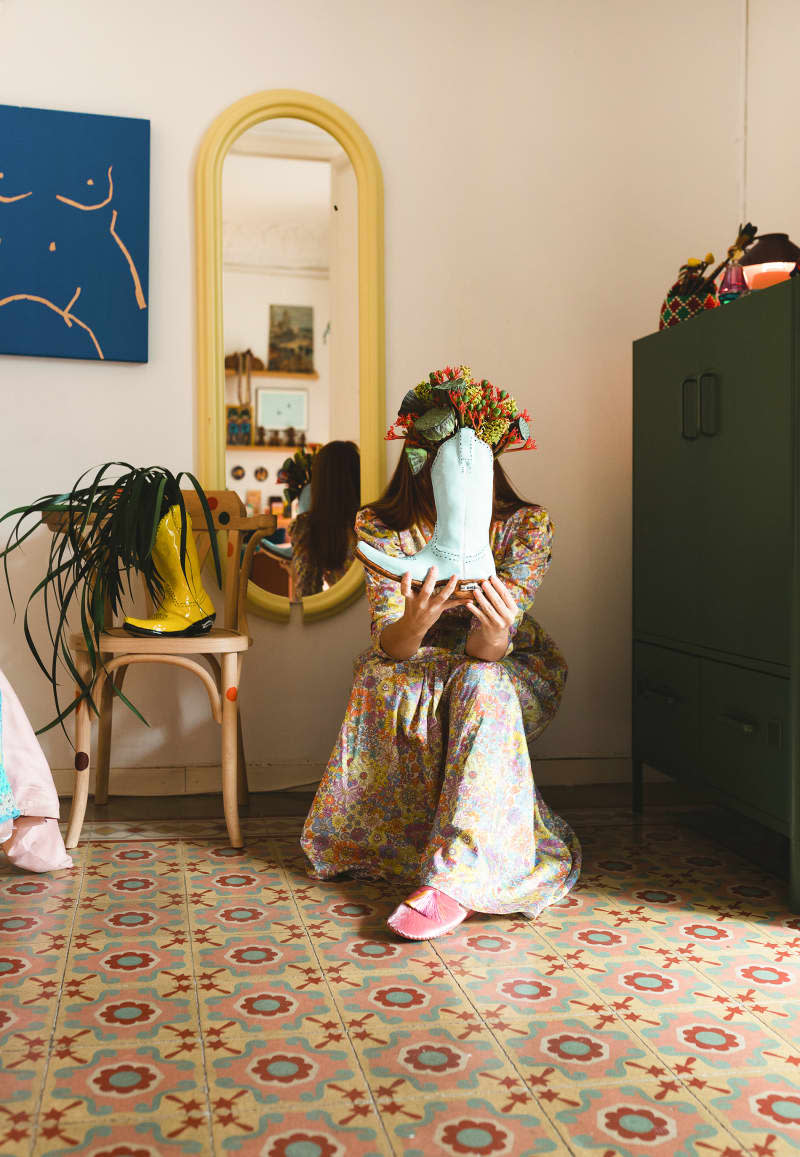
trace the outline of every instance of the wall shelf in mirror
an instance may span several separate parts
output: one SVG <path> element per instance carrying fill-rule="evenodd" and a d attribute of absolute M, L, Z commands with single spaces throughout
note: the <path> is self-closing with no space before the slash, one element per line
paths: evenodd
<path fill-rule="evenodd" d="M 250 370 L 250 377 L 286 379 L 294 379 L 319 380 L 319 375 L 316 371 L 308 373 L 294 373 L 281 371 L 255 370 Z M 243 377 L 247 376 L 244 371 L 239 375 L 238 371 L 225 369 L 225 378 Z"/>
<path fill-rule="evenodd" d="M 196 173 L 197 397 L 198 434 L 197 473 L 203 485 L 214 490 L 224 487 L 226 450 L 294 451 L 293 447 L 226 447 L 225 380 L 237 374 L 223 370 L 225 339 L 222 314 L 223 258 L 222 235 L 222 175 L 224 160 L 241 136 L 266 121 L 288 119 L 305 122 L 332 136 L 348 159 L 356 185 L 354 281 L 357 289 L 354 317 L 357 328 L 357 371 L 353 376 L 358 385 L 357 435 L 339 434 L 357 442 L 360 450 L 361 502 L 369 502 L 381 492 L 385 478 L 384 416 L 385 384 L 383 190 L 381 169 L 371 142 L 357 123 L 340 108 L 319 96 L 301 91 L 284 89 L 253 93 L 225 109 L 210 126 L 199 149 Z M 363 570 L 357 561 L 333 587 L 302 599 L 304 621 L 329 617 L 357 600 L 363 592 Z M 252 609 L 268 618 L 286 621 L 290 616 L 290 601 L 250 583 L 247 596 Z M 312 380 L 319 375 L 252 371 L 250 376 Z"/>
<path fill-rule="evenodd" d="M 298 450 L 307 448 L 294 445 L 287 445 L 283 444 L 277 445 L 263 445 L 247 444 L 245 445 L 230 445 L 226 446 L 226 451 L 230 453 L 239 452 L 265 452 L 269 451 L 274 452 L 278 451 L 290 454 L 294 453 Z"/>

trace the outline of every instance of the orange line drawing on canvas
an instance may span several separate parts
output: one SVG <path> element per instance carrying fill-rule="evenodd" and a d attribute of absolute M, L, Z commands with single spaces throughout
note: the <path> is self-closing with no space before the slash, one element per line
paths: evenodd
<path fill-rule="evenodd" d="M 109 166 L 108 171 L 108 175 L 109 189 L 107 197 L 101 202 L 93 204 L 84 204 L 61 195 L 56 195 L 56 199 L 75 208 L 85 211 L 93 211 L 104 207 L 109 204 L 113 196 L 113 187 L 112 170 L 113 166 Z"/>
<path fill-rule="evenodd" d="M 32 191 L 26 193 L 13 196 L 4 196 L 0 195 L 0 202 L 8 204 L 24 199 L 32 195 Z"/>
<path fill-rule="evenodd" d="M 75 315 L 71 313 L 71 309 L 81 292 L 81 288 L 77 287 L 75 293 L 65 309 L 60 308 L 48 299 L 36 295 L 22 294 L 11 295 L 0 300 L 0 308 L 16 301 L 30 300 L 45 306 L 61 316 L 67 326 L 71 328 L 73 322 L 86 331 L 89 335 L 96 349 L 100 359 L 104 361 L 104 354 L 91 328 Z"/>
<path fill-rule="evenodd" d="M 136 300 L 140 310 L 147 307 L 138 273 L 134 262 L 128 250 L 116 232 L 115 228 L 117 217 L 117 210 L 113 210 L 110 227 L 110 232 L 126 259 L 129 267 L 134 284 Z"/>

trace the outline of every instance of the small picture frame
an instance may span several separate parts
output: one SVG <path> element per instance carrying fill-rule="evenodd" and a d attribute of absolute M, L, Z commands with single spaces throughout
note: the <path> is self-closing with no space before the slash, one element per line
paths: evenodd
<path fill-rule="evenodd" d="M 226 405 L 226 445 L 231 448 L 251 445 L 253 438 L 253 421 L 251 405 Z"/>
<path fill-rule="evenodd" d="M 301 388 L 280 388 L 264 387 L 256 390 L 256 402 L 255 425 L 270 431 L 283 431 L 291 427 L 296 431 L 306 432 L 308 428 L 308 390 Z"/>
<path fill-rule="evenodd" d="M 314 333 L 313 320 L 313 306 L 299 306 L 271 305 L 268 346 L 268 371 L 274 373 L 303 374 L 316 375 L 314 369 L 313 344 Z"/>

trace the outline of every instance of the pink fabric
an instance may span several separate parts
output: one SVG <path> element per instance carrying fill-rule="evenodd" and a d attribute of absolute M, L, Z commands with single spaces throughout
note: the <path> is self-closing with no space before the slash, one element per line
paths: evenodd
<path fill-rule="evenodd" d="M 396 933 L 404 938 L 418 940 L 433 938 L 443 935 L 455 928 L 470 914 L 469 910 L 444 893 L 432 887 L 422 887 L 415 892 L 389 916 L 387 923 Z"/>
<path fill-rule="evenodd" d="M 7 825 L 0 824 L 0 844 L 12 864 L 24 870 L 42 872 L 72 867 L 73 861 L 66 851 L 58 826 L 59 801 L 48 763 L 22 706 L 11 685 L 0 669 L 0 685 L 2 762 L 16 805 L 22 815 L 13 820 L 10 835 Z"/>
<path fill-rule="evenodd" d="M 13 831 L 11 836 L 2 846 L 5 853 L 11 863 L 19 869 L 32 872 L 46 872 L 73 867 L 73 860 L 66 851 L 56 818 L 22 816 L 13 821 Z"/>

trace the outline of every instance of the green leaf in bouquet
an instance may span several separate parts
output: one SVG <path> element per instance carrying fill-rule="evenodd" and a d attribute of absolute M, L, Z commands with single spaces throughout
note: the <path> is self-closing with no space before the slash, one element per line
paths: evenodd
<path fill-rule="evenodd" d="M 414 390 L 410 390 L 405 395 L 400 405 L 399 414 L 402 415 L 409 413 L 418 413 L 426 403 Z"/>
<path fill-rule="evenodd" d="M 405 448 L 406 456 L 413 474 L 416 475 L 421 471 L 427 461 L 428 451 L 420 447 L 413 447 L 409 446 Z"/>
<path fill-rule="evenodd" d="M 463 377 L 459 377 L 454 379 L 445 381 L 440 383 L 436 382 L 432 383 L 432 390 L 457 393 L 463 392 L 465 388 L 466 384 Z"/>
<path fill-rule="evenodd" d="M 455 413 L 451 406 L 445 407 L 436 407 L 421 415 L 416 421 L 413 428 L 418 435 L 428 441 L 436 443 L 442 441 L 455 431 L 457 423 Z"/>

